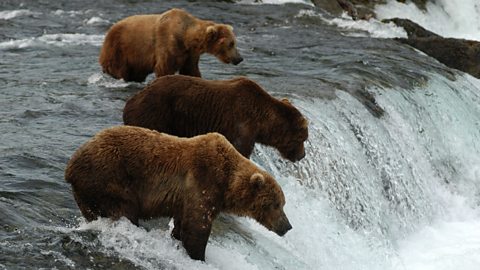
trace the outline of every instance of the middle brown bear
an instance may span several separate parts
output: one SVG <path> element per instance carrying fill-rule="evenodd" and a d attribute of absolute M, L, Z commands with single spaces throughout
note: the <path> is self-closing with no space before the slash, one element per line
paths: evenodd
<path fill-rule="evenodd" d="M 123 120 L 126 125 L 139 126 L 182 137 L 191 137 L 212 132 L 222 133 L 244 157 L 249 158 L 256 142 L 277 148 L 283 157 L 293 162 L 300 160 L 305 156 L 304 142 L 308 137 L 308 122 L 297 109 L 286 99 L 279 100 L 271 96 L 256 83 L 244 77 L 240 77 L 229 80 L 205 80 L 200 78 L 180 75 L 171 75 L 158 78 L 127 101 L 123 113 Z"/>

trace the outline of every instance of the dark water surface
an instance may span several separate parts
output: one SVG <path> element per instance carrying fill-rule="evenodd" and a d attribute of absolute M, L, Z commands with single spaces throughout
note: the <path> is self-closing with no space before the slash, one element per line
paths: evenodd
<path fill-rule="evenodd" d="M 428 74 L 436 73 L 454 80 L 453 72 L 434 61 L 390 40 L 365 37 L 351 37 L 318 17 L 298 16 L 300 11 L 314 9 L 310 6 L 301 4 L 273 5 L 242 5 L 211 1 L 115 1 L 111 0 L 85 1 L 29 1 L 3 0 L 0 4 L 0 11 L 29 10 L 27 14 L 0 21 L 0 269 L 129 269 L 144 268 L 136 263 L 118 256 L 99 242 L 96 232 L 88 230 L 73 230 L 81 221 L 80 214 L 63 174 L 66 163 L 74 151 L 91 136 L 103 128 L 120 124 L 123 107 L 127 98 L 142 88 L 145 84 L 126 84 L 103 75 L 97 60 L 103 36 L 111 24 L 126 16 L 142 13 L 159 13 L 173 7 L 183 8 L 200 18 L 231 24 L 235 27 L 240 51 L 245 60 L 238 66 L 224 65 L 211 56 L 204 56 L 201 61 L 201 70 L 204 77 L 210 79 L 225 79 L 238 75 L 250 77 L 276 96 L 288 96 L 303 100 L 314 98 L 333 101 L 341 90 L 347 92 L 364 104 L 364 109 L 378 118 L 376 104 L 369 98 L 368 86 L 393 87 L 409 91 L 428 82 Z M 189 269 L 170 262 L 162 262 L 160 258 L 152 267 Z"/>

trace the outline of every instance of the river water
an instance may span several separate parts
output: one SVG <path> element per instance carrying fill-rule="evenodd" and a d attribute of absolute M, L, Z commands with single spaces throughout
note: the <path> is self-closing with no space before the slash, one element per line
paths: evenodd
<path fill-rule="evenodd" d="M 411 48 L 396 43 L 387 38 L 406 35 L 402 29 L 375 21 L 355 22 L 345 17 L 333 18 L 303 1 L 273 1 L 260 5 L 246 0 L 236 4 L 210 1 L 115 1 L 111 0 L 93 1 L 31 1 L 3 0 L 0 6 L 0 269 L 370 269 L 436 269 L 480 269 L 480 80 L 447 68 L 433 59 Z M 102 74 L 97 59 L 104 35 L 112 23 L 132 14 L 162 12 L 173 7 L 183 8 L 199 17 L 234 25 L 244 62 L 237 66 L 223 65 L 210 55 L 202 57 L 200 69 L 206 79 L 226 79 L 239 74 L 254 79 L 276 97 L 288 97 L 308 117 L 310 131 L 306 159 L 294 164 L 280 159 L 277 151 L 257 145 L 252 160 L 274 175 L 284 190 L 287 202 L 285 210 L 294 228 L 283 237 L 277 236 L 252 220 L 224 215 L 216 221 L 207 247 L 206 262 L 191 261 L 178 241 L 170 239 L 172 224 L 166 219 L 144 221 L 139 228 L 124 220 L 112 222 L 107 219 L 86 223 L 75 204 L 70 187 L 63 179 L 64 168 L 72 153 L 83 143 L 103 128 L 121 124 L 122 110 L 126 100 L 145 85 L 115 80 Z M 458 32 L 471 26 L 467 19 L 463 20 L 468 26 L 462 27 L 462 16 L 451 15 L 450 21 Z M 389 6 L 377 7 L 381 16 L 389 16 Z M 458 7 L 475 1 L 457 1 Z M 438 8 L 448 1 L 437 1 Z"/>

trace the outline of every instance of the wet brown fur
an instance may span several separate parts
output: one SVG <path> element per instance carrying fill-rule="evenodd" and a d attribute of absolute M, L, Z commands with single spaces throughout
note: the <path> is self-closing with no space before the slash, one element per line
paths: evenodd
<path fill-rule="evenodd" d="M 183 137 L 189 137 L 210 132 L 218 132 L 224 135 L 235 147 L 242 154 L 248 158 L 252 153 L 255 142 L 275 147 L 279 150 L 283 157 L 293 161 L 299 160 L 305 156 L 304 142 L 308 136 L 308 125 L 306 120 L 296 108 L 287 100 L 277 100 L 269 94 L 253 81 L 243 77 L 220 81 L 197 78 L 178 75 L 160 77 L 127 101 L 123 114 L 124 124 L 144 127 Z"/>
<path fill-rule="evenodd" d="M 155 72 L 157 77 L 180 72 L 180 74 L 201 77 L 198 65 L 200 55 L 204 53 L 213 54 L 223 62 L 228 63 L 239 63 L 242 59 L 236 48 L 236 42 L 232 26 L 224 24 L 219 24 L 209 21 L 199 19 L 180 9 L 172 9 L 161 14 L 141 15 L 130 16 L 114 24 L 107 33 L 99 58 L 99 62 L 105 72 L 117 79 L 122 78 L 126 81 L 132 81 L 143 82 L 150 73 Z"/>
<path fill-rule="evenodd" d="M 140 219 L 165 216 L 174 218 L 173 236 L 182 242 L 189 255 L 194 259 L 204 260 L 206 245 L 210 234 L 212 222 L 220 212 L 224 212 L 253 218 L 270 230 L 282 235 L 288 231 L 291 227 L 283 210 L 285 199 L 281 188 L 271 176 L 238 153 L 232 145 L 219 133 L 211 133 L 191 138 L 181 138 L 138 127 L 126 126 L 120 126 L 106 129 L 100 132 L 76 151 L 68 163 L 65 173 L 65 178 L 72 186 L 74 197 L 84 217 L 90 221 L 102 216 L 117 219 L 124 216 L 136 225 Z"/>

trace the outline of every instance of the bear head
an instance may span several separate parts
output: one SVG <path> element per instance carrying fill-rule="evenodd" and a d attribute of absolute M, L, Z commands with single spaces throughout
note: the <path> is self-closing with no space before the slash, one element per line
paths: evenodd
<path fill-rule="evenodd" d="M 283 210 L 285 203 L 285 198 L 281 188 L 272 176 L 265 172 L 254 172 L 252 175 L 244 174 L 241 180 L 237 181 L 229 191 L 230 195 L 230 199 L 226 199 L 230 201 L 230 211 L 238 215 L 251 217 L 261 224 L 269 230 L 275 232 L 277 235 L 282 236 L 289 231 L 292 227 L 286 215 Z"/>
<path fill-rule="evenodd" d="M 308 122 L 296 108 L 286 99 L 282 99 L 283 106 L 282 113 L 281 112 L 283 125 L 276 131 L 278 140 L 276 146 L 282 156 L 283 157 L 293 162 L 301 160 L 305 157 L 305 150 L 304 143 L 308 138 Z"/>
<path fill-rule="evenodd" d="M 236 65 L 243 61 L 243 59 L 238 51 L 236 47 L 236 40 L 235 36 L 233 32 L 233 27 L 229 25 L 223 24 L 215 24 L 207 27 L 207 33 L 208 47 L 207 52 L 217 57 L 221 61 L 228 64 L 231 63 Z"/>

